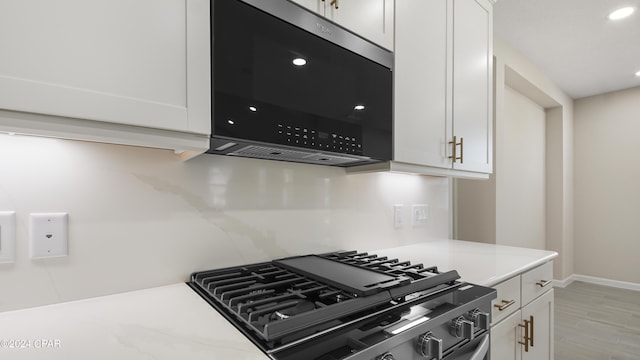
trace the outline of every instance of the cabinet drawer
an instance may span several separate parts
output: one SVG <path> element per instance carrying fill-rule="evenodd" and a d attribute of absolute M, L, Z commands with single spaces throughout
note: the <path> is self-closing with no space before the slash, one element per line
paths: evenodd
<path fill-rule="evenodd" d="M 492 301 L 492 322 L 494 325 L 520 308 L 520 276 L 516 276 L 493 287 L 497 290 L 497 298 Z"/>
<path fill-rule="evenodd" d="M 522 307 L 547 291 L 553 288 L 553 271 L 552 262 L 548 262 L 521 275 L 521 289 Z"/>

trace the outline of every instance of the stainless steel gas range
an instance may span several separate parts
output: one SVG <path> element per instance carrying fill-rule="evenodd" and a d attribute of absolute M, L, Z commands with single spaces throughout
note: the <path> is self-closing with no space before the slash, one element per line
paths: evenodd
<path fill-rule="evenodd" d="M 436 268 L 371 254 L 348 251 L 286 258 L 263 263 L 193 273 L 188 284 L 270 357 L 277 360 L 405 360 L 423 359 L 490 360 L 489 348 L 491 300 L 496 298 L 496 290 L 459 281 L 460 277 L 456 271 L 441 272 Z"/>

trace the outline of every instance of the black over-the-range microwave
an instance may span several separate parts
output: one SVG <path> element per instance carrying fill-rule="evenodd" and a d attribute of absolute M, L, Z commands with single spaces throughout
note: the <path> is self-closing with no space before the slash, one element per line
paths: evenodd
<path fill-rule="evenodd" d="M 393 53 L 288 0 L 211 0 L 212 76 L 212 133 L 209 153 L 338 166 L 352 166 L 392 159 L 393 100 L 392 89 Z"/>

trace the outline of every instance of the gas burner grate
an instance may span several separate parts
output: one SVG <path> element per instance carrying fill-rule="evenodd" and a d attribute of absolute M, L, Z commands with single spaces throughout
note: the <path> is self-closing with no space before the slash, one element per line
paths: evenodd
<path fill-rule="evenodd" d="M 426 268 L 421 264 L 412 264 L 408 261 L 400 261 L 397 259 L 391 259 L 385 256 L 380 257 L 375 254 L 368 254 L 367 252 L 347 251 L 342 251 L 320 255 L 322 257 L 342 263 L 375 271 L 399 278 L 408 279 L 408 281 L 402 281 L 403 286 L 391 287 L 389 291 L 393 299 L 400 300 L 408 295 L 427 291 L 431 289 L 436 290 L 442 287 L 453 283 L 460 278 L 456 270 L 441 273 L 436 266 Z"/>
<path fill-rule="evenodd" d="M 345 251 L 326 254 L 293 257 L 257 264 L 192 273 L 190 284 L 193 288 L 251 338 L 255 337 L 269 349 L 327 330 L 336 328 L 345 323 L 369 313 L 389 308 L 397 304 L 434 293 L 454 284 L 459 277 L 456 271 L 440 273 L 436 267 L 425 268 L 421 265 L 354 251 Z"/>
<path fill-rule="evenodd" d="M 436 267 L 430 267 L 426 268 L 421 264 L 412 264 L 408 261 L 401 262 L 397 259 L 390 259 L 385 256 L 379 257 L 378 255 L 365 253 L 358 253 L 355 251 L 346 251 L 326 254 L 323 257 L 336 261 L 348 264 L 354 265 L 395 275 L 405 275 L 415 279 L 420 279 L 441 274 Z"/>
<path fill-rule="evenodd" d="M 201 293 L 215 306 L 234 318 L 243 323 L 265 341 L 275 341 L 285 337 L 291 338 L 307 336 L 314 332 L 340 324 L 339 319 L 352 314 L 390 302 L 389 293 L 380 293 L 375 296 L 359 298 L 342 290 L 268 263 L 264 263 L 227 269 L 206 271 L 193 274 L 191 282 L 199 288 Z"/>

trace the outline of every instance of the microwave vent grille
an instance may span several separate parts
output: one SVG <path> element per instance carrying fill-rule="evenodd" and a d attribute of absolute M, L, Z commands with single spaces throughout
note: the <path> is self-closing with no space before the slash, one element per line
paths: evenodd
<path fill-rule="evenodd" d="M 300 162 L 313 164 L 326 165 L 339 165 L 363 161 L 363 158 L 359 157 L 339 156 L 315 152 L 308 152 L 271 147 L 251 145 L 227 154 L 230 155 L 275 160 Z"/>

